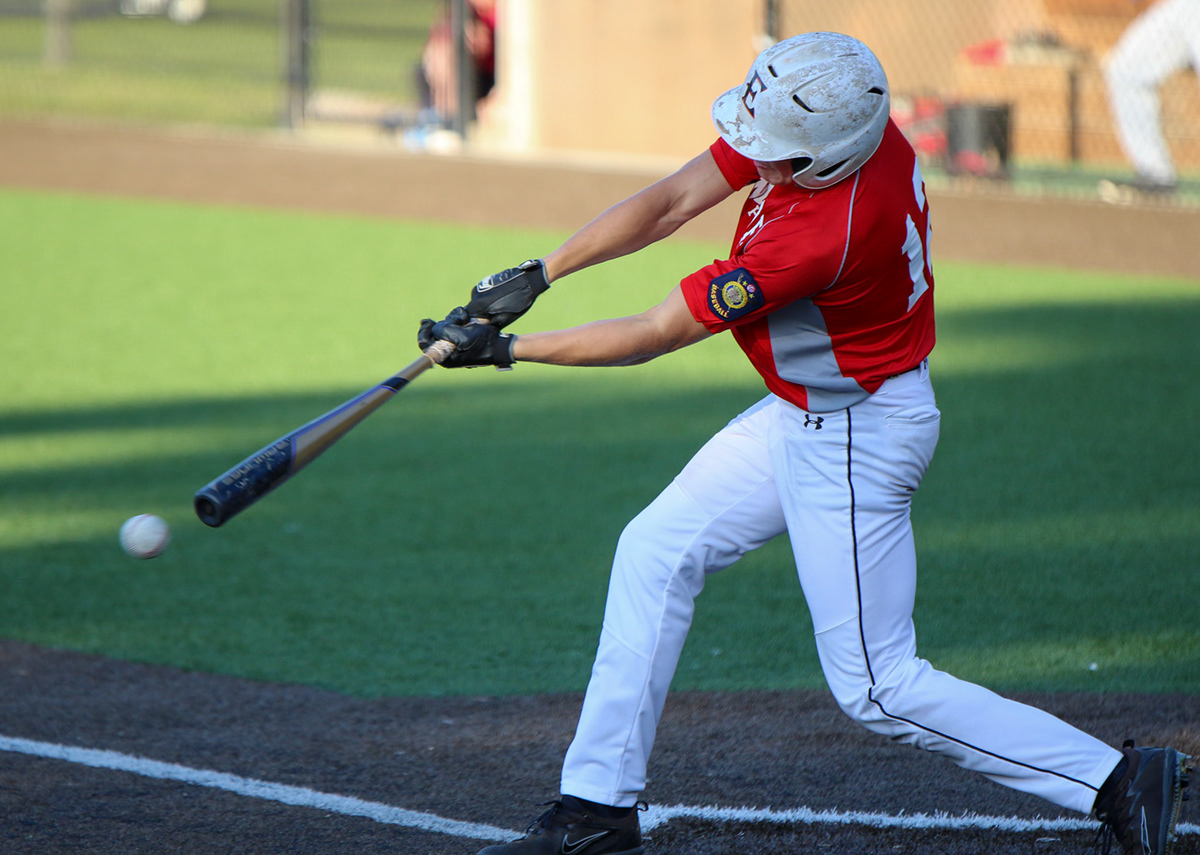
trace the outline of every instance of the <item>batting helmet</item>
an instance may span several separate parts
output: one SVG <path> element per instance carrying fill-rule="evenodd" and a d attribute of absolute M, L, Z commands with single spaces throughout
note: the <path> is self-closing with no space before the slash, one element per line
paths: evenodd
<path fill-rule="evenodd" d="M 792 37 L 767 48 L 756 58 L 743 85 L 723 93 L 712 105 L 712 118 L 721 136 L 733 149 L 753 160 L 765 162 L 793 160 L 794 181 L 804 188 L 819 189 L 837 183 L 861 167 L 877 150 L 890 115 L 890 98 L 887 78 L 877 58 L 861 41 L 839 33 L 817 32 Z"/>

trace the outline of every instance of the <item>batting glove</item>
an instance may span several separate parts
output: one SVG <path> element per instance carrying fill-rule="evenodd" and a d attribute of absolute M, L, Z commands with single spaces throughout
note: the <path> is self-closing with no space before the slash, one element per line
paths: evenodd
<path fill-rule="evenodd" d="M 508 367 L 516 361 L 512 354 L 515 336 L 502 333 L 491 324 L 473 323 L 467 308 L 457 307 L 443 321 L 435 322 L 431 319 L 424 319 L 419 326 L 418 344 L 423 352 L 437 342 L 444 341 L 454 345 L 454 350 L 440 363 L 446 367 L 474 367 L 488 365 Z"/>
<path fill-rule="evenodd" d="M 485 320 L 495 329 L 502 329 L 528 311 L 537 297 L 549 288 L 550 284 L 546 277 L 544 265 L 541 260 L 529 260 L 516 267 L 493 274 L 480 281 L 472 290 L 466 309 L 470 317 Z"/>

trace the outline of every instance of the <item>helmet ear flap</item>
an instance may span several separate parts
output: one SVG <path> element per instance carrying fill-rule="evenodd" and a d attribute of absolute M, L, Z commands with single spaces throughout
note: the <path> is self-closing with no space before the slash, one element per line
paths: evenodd
<path fill-rule="evenodd" d="M 813 158 L 806 156 L 799 156 L 791 159 L 791 168 L 794 175 L 803 172 L 811 167 L 813 163 Z"/>
<path fill-rule="evenodd" d="M 822 179 L 827 178 L 834 174 L 846 164 L 851 158 L 847 158 L 823 169 L 816 173 L 817 178 Z"/>

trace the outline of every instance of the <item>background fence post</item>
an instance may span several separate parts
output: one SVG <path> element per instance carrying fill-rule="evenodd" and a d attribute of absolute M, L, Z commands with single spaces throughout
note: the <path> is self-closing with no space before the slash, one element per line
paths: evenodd
<path fill-rule="evenodd" d="M 72 57 L 71 33 L 70 28 L 71 0 L 43 0 L 46 29 L 46 35 L 44 61 L 50 65 L 60 66 L 68 64 Z"/>
<path fill-rule="evenodd" d="M 311 79 L 311 54 L 310 50 L 311 26 L 311 0 L 281 0 L 283 7 L 282 23 L 285 63 L 285 98 L 284 125 L 292 130 L 303 127 L 306 115 L 306 105 Z"/>
<path fill-rule="evenodd" d="M 764 0 L 764 31 L 766 36 L 774 43 L 781 39 L 780 28 L 780 13 L 778 0 Z"/>
<path fill-rule="evenodd" d="M 468 0 L 451 0 L 451 23 L 453 34 L 456 93 L 456 108 L 454 112 L 452 130 L 465 140 L 470 126 L 475 117 L 475 99 L 477 90 L 476 70 L 467 41 L 467 30 L 471 23 Z"/>

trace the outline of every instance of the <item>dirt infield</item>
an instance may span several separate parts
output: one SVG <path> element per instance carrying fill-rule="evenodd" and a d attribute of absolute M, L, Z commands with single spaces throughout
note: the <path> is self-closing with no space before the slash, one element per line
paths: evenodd
<path fill-rule="evenodd" d="M 0 697 L 4 697 L 2 735 L 57 745 L 82 746 L 395 806 L 457 820 L 519 831 L 555 792 L 559 762 L 573 731 L 580 696 L 354 699 L 306 687 L 266 684 L 0 642 Z M 758 692 L 742 694 L 681 693 L 670 697 L 661 727 L 646 797 L 656 805 L 743 806 L 885 813 L 1047 817 L 1066 816 L 1052 806 L 974 777 L 939 758 L 889 743 L 849 723 L 824 693 Z M 0 851 L 13 855 L 140 853 L 473 853 L 484 843 L 309 807 L 294 807 L 211 788 L 0 750 Z M 735 823 L 699 819 L 677 819 L 649 831 L 653 853 L 817 852 L 832 853 L 1079 853 L 1092 832 L 871 828 L 862 825 Z M 1112 742 L 1123 740 L 1131 724 L 1144 742 L 1172 741 L 1200 748 L 1196 698 L 1055 695 L 1024 697 Z M 1200 854 L 1200 834 L 1183 836 L 1179 855 Z"/>
<path fill-rule="evenodd" d="M 580 696 L 353 699 L 303 686 L 276 685 L 124 662 L 0 641 L 0 854 L 23 855 L 70 853 L 473 853 L 489 834 L 519 831 L 556 792 L 559 762 L 572 734 Z M 722 817 L 702 810 L 649 827 L 650 855 L 779 852 L 862 853 L 1075 853 L 1084 851 L 1094 832 L 1040 821 L 1074 816 L 966 773 L 941 759 L 889 743 L 849 723 L 824 692 L 755 692 L 742 694 L 680 693 L 669 699 L 644 795 L 652 804 L 825 810 L 826 816 L 780 822 Z M 46 125 L 0 125 L 0 185 L 403 217 L 561 228 L 573 227 L 647 182 L 652 169 L 594 169 L 408 155 L 383 149 L 336 149 L 277 139 L 265 141 Z M 1197 214 L 1178 211 L 1129 212 L 1092 204 L 948 196 L 939 199 L 938 251 L 947 257 L 1161 272 L 1200 277 L 1200 255 L 1193 250 Z M 1144 744 L 1170 742 L 1200 754 L 1200 697 L 1061 695 L 1021 696 L 1114 744 L 1131 735 Z M 685 236 L 726 241 L 733 211 L 722 207 L 691 226 Z M 989 828 L 962 819 L 969 814 L 1030 819 L 1025 827 Z M 1200 834 L 1190 825 L 1177 855 L 1200 855 Z M 905 825 L 914 813 L 938 816 L 929 829 Z M 844 821 L 850 811 L 883 815 L 880 821 Z M 1183 822 L 1197 823 L 1194 803 Z M 1126 243 L 1101 239 L 1119 233 Z"/>
<path fill-rule="evenodd" d="M 122 130 L 72 125 L 0 123 L 0 186 L 27 187 L 423 219 L 571 230 L 664 173 L 664 165 L 552 163 L 408 154 L 393 143 L 333 147 L 289 136 L 247 137 Z M 1200 209 L 1183 207 L 1130 208 L 1086 200 L 1020 198 L 986 183 L 961 193 L 930 189 L 937 258 L 1171 275 L 1200 279 L 1200 254 L 1193 249 L 1200 231 Z M 736 197 L 681 229 L 679 236 L 729 242 L 739 203 Z"/>

